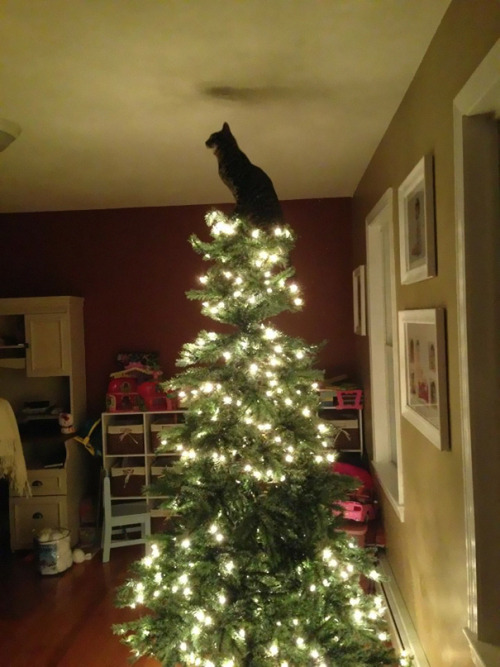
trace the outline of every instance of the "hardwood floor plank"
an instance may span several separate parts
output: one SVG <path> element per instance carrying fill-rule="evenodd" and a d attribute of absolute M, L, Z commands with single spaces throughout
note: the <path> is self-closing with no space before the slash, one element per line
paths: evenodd
<path fill-rule="evenodd" d="M 0 666 L 7 667 L 123 667 L 129 665 L 129 651 L 112 632 L 111 625 L 132 618 L 133 611 L 114 608 L 116 589 L 124 580 L 129 566 L 132 562 L 142 557 L 144 550 L 139 546 L 113 550 L 110 562 L 103 565 L 100 552 L 91 560 L 74 566 L 60 575 L 44 576 L 38 574 L 33 556 L 29 554 L 2 554 L 0 561 Z M 153 658 L 145 658 L 135 663 L 139 667 L 157 667 L 161 664 Z"/>

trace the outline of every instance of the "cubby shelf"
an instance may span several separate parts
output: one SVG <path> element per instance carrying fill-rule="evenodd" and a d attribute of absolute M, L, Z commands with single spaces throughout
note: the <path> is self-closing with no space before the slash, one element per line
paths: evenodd
<path fill-rule="evenodd" d="M 146 497 L 152 516 L 164 517 L 169 515 L 160 508 L 162 497 L 143 492 L 144 487 L 148 487 L 154 480 L 155 475 L 159 474 L 169 459 L 175 460 L 178 455 L 174 453 L 165 453 L 157 454 L 156 449 L 159 444 L 160 434 L 170 427 L 183 422 L 185 410 L 172 410 L 174 411 L 128 412 L 107 412 L 102 414 L 103 454 L 103 466 L 110 478 L 112 502 Z"/>

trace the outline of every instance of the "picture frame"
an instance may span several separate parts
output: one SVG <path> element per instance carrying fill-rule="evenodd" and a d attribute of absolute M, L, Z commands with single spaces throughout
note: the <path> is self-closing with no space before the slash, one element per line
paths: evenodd
<path fill-rule="evenodd" d="M 354 333 L 358 335 L 365 336 L 367 332 L 366 327 L 366 307 L 365 276 L 365 265 L 359 265 L 353 272 L 352 280 L 353 290 L 353 315 Z"/>
<path fill-rule="evenodd" d="M 427 154 L 418 163 L 403 182 L 398 189 L 399 230 L 400 236 L 400 271 L 402 284 L 409 284 L 421 281 L 436 276 L 436 255 L 435 230 L 433 155 Z"/>
<path fill-rule="evenodd" d="M 449 433 L 445 317 L 445 311 L 442 307 L 431 309 L 406 310 L 398 312 L 400 365 L 401 411 L 402 416 L 415 426 L 438 450 L 446 450 L 450 448 Z"/>

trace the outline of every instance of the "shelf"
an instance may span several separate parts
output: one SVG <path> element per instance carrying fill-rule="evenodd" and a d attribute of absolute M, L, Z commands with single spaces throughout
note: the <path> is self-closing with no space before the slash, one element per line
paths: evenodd
<path fill-rule="evenodd" d="M 156 481 L 158 467 L 163 468 L 167 459 L 167 465 L 179 458 L 178 452 L 156 452 L 160 432 L 183 422 L 186 410 L 179 410 L 108 412 L 102 413 L 103 464 L 111 478 L 111 499 L 114 504 L 126 499 L 145 498 L 151 511 L 155 504 L 165 499 L 165 496 L 153 495 L 148 491 L 143 495 L 135 495 L 140 487 L 148 487 Z M 119 472 L 120 459 L 127 459 L 123 469 L 129 468 L 129 475 Z M 160 457 L 164 463 L 157 464 Z M 124 495 L 129 490 L 130 495 Z"/>
<path fill-rule="evenodd" d="M 18 358 L 0 358 L 0 367 L 8 369 L 26 369 L 26 360 L 23 356 Z"/>

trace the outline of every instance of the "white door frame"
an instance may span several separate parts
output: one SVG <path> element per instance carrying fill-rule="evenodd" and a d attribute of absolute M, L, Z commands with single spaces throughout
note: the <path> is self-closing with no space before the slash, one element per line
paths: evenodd
<path fill-rule="evenodd" d="M 467 322 L 471 301 L 471 293 L 482 294 L 478 276 L 466 271 L 472 258 L 466 240 L 477 220 L 466 197 L 465 181 L 467 168 L 464 164 L 464 147 L 466 140 L 466 117 L 493 111 L 497 105 L 494 100 L 500 100 L 500 39 L 495 45 L 464 86 L 454 101 L 455 214 L 456 218 L 457 290 L 460 387 L 465 515 L 468 588 L 468 627 L 464 630 L 470 644 L 474 663 L 482 667 L 500 665 L 500 648 L 477 640 L 482 628 L 478 627 L 478 605 L 482 604 L 478 598 L 477 575 L 480 555 L 476 547 L 476 530 L 474 480 L 475 443 L 480 435 L 475 430 L 472 411 L 470 386 L 474 387 L 478 380 L 476 370 L 470 363 L 471 350 L 468 346 L 479 341 L 468 340 L 470 333 Z M 491 507 L 491 519 L 498 525 L 498 507 Z M 490 409 L 494 413 L 495 396 L 489 396 L 485 387 L 485 400 L 491 400 Z M 489 448 L 493 443 L 483 442 L 482 456 L 487 457 Z M 483 242 L 483 250 L 487 253 L 496 251 Z M 476 478 L 476 494 L 484 492 Z M 484 313 L 485 317 L 494 317 L 493 314 Z"/>

